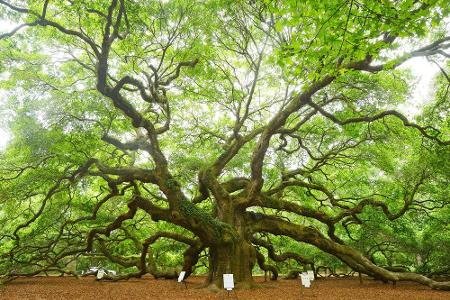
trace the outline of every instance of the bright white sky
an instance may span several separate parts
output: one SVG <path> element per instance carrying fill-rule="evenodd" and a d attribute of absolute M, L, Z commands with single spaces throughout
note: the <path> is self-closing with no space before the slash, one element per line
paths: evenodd
<path fill-rule="evenodd" d="M 0 150 L 3 150 L 10 139 L 11 137 L 9 133 L 5 130 L 1 128 L 0 129 Z"/>
<path fill-rule="evenodd" d="M 439 71 L 436 65 L 432 64 L 424 58 L 414 58 L 403 64 L 401 68 L 407 68 L 411 69 L 413 76 L 414 74 L 415 79 L 413 83 L 411 97 L 406 103 L 399 105 L 398 109 L 410 118 L 420 113 L 423 105 L 432 99 L 432 88 L 435 76 Z M 8 129 L 4 127 L 0 119 L 0 151 L 4 150 L 7 144 L 12 137 L 12 136 Z M 0 20 L 0 33 L 11 30 L 14 24 Z M 2 111 L 1 104 L 4 103 L 4 94 L 0 92 L 0 118 Z"/>
<path fill-rule="evenodd" d="M 399 105 L 398 109 L 410 118 L 420 113 L 424 105 L 432 99 L 433 95 L 432 89 L 436 75 L 439 73 L 439 68 L 434 64 L 430 62 L 424 57 L 417 57 L 408 61 L 399 68 L 404 69 L 410 69 L 415 77 L 411 91 L 411 98 L 403 104 Z"/>

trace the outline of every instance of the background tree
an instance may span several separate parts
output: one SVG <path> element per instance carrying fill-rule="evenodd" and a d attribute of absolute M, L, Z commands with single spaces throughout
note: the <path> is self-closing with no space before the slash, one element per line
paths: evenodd
<path fill-rule="evenodd" d="M 51 271 L 66 272 L 72 261 L 98 261 L 123 266 L 121 274 L 111 279 L 138 277 L 147 273 L 168 278 L 176 277 L 176 262 L 189 274 L 208 257 L 208 284 L 221 285 L 222 273 L 233 273 L 239 286 L 251 286 L 254 264 L 277 275 L 275 263 L 291 260 L 302 266 L 329 261 L 319 250 L 335 256 L 352 269 L 385 281 L 413 280 L 437 289 L 450 289 L 450 282 L 439 282 L 417 273 L 391 269 L 398 265 L 426 274 L 445 272 L 440 265 L 449 254 L 444 241 L 426 238 L 440 231 L 447 239 L 448 183 L 448 77 L 446 71 L 450 38 L 440 25 L 450 10 L 446 1 L 243 1 L 135 1 L 124 0 L 72 1 L 0 1 L 2 18 L 20 25 L 0 36 L 3 77 L 1 88 L 7 92 L 10 128 L 15 136 L 1 159 L 0 268 L 4 280 Z M 422 56 L 431 58 L 442 70 L 435 102 L 414 122 L 395 109 L 409 97 L 409 75 L 395 69 L 410 58 Z M 164 249 L 170 246 L 178 256 L 171 256 Z"/>

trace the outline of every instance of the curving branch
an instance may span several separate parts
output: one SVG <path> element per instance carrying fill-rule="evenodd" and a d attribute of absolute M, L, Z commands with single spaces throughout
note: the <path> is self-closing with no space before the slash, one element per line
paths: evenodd
<path fill-rule="evenodd" d="M 397 118 L 403 122 L 404 126 L 411 127 L 417 129 L 423 136 L 435 141 L 436 142 L 441 145 L 450 145 L 450 141 L 443 141 L 437 137 L 442 133 L 438 130 L 430 126 L 423 127 L 411 122 L 402 114 L 394 110 L 390 110 L 382 112 L 372 116 L 368 116 L 358 117 L 341 120 L 336 117 L 332 114 L 326 111 L 320 106 L 311 101 L 308 103 L 323 115 L 335 123 L 342 126 L 349 124 L 356 123 L 361 123 L 363 122 L 368 123 L 376 121 L 388 116 L 393 116 Z M 433 134 L 428 133 L 427 130 L 431 130 L 435 133 Z"/>
<path fill-rule="evenodd" d="M 256 251 L 256 254 L 257 262 L 259 266 L 262 270 L 266 272 L 269 271 L 272 273 L 271 280 L 277 280 L 278 276 L 278 271 L 275 266 L 270 265 L 265 263 L 265 258 L 263 254 L 258 251 Z"/>
<path fill-rule="evenodd" d="M 266 248 L 271 259 L 276 262 L 282 262 L 286 260 L 291 259 L 295 260 L 299 265 L 310 265 L 313 270 L 315 270 L 314 266 L 314 262 L 296 253 L 292 252 L 285 252 L 281 254 L 276 254 L 274 246 L 271 243 L 264 240 L 260 238 L 253 237 L 251 238 L 251 242 L 256 245 Z"/>
<path fill-rule="evenodd" d="M 394 282 L 399 281 L 414 281 L 428 286 L 434 289 L 445 290 L 450 290 L 450 282 L 439 282 L 418 274 L 401 272 L 403 273 L 392 272 L 385 269 L 374 264 L 367 258 L 356 250 L 348 246 L 339 244 L 328 239 L 319 231 L 312 227 L 306 227 L 302 225 L 291 223 L 276 217 L 272 217 L 261 215 L 256 219 L 251 215 L 248 214 L 247 221 L 254 232 L 266 232 L 278 235 L 282 235 L 290 237 L 300 242 L 304 242 L 315 246 L 324 251 L 337 257 L 347 264 L 356 271 L 364 273 L 374 277 Z"/>

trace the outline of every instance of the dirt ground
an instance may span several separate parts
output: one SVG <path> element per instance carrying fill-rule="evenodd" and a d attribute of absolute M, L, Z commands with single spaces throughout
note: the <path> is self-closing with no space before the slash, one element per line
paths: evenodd
<path fill-rule="evenodd" d="M 357 278 L 334 278 L 320 279 L 313 282 L 312 289 L 300 290 L 300 280 L 282 280 L 265 282 L 263 277 L 255 277 L 258 288 L 247 290 L 238 290 L 228 295 L 223 291 L 216 293 L 198 287 L 204 281 L 204 277 L 190 277 L 187 281 L 187 290 L 183 285 L 171 280 L 156 280 L 150 277 L 120 282 L 97 282 L 93 277 L 76 279 L 72 277 L 37 277 L 18 279 L 0 288 L 0 299 L 97 299 L 101 300 L 110 299 L 256 299 L 260 300 L 265 299 L 275 300 L 280 299 L 361 299 L 365 300 L 372 299 L 406 299 L 410 300 L 417 299 L 450 299 L 450 292 L 436 291 L 424 286 L 413 283 L 401 282 L 395 287 L 368 279 L 366 278 L 361 286 Z"/>

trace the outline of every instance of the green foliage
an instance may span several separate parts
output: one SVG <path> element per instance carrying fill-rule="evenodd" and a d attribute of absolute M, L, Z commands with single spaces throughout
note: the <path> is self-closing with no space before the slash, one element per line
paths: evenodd
<path fill-rule="evenodd" d="M 202 241 L 207 248 L 214 243 L 235 243 L 254 234 L 249 212 L 314 228 L 324 235 L 356 248 L 378 265 L 390 266 L 401 265 L 424 274 L 442 271 L 449 263 L 450 230 L 448 226 L 450 157 L 448 146 L 442 144 L 450 138 L 448 62 L 442 64 L 443 73 L 436 78 L 433 97 L 421 114 L 407 119 L 392 113 L 375 119 L 380 113 L 392 112 L 410 100 L 413 77 L 407 70 L 398 70 L 397 66 L 413 56 L 425 56 L 408 48 L 443 37 L 450 8 L 446 0 L 403 1 L 220 1 L 125 1 L 123 20 L 118 6 L 112 8 L 111 19 L 123 21 L 107 28 L 109 0 L 77 1 L 50 1 L 46 19 L 62 27 L 41 21 L 42 1 L 19 1 L 30 12 L 26 14 L 0 6 L 0 19 L 33 23 L 9 38 L 0 38 L 0 126 L 8 127 L 14 137 L 0 156 L 0 275 L 33 271 L 45 266 L 63 267 L 76 257 L 78 272 L 96 264 L 126 273 L 136 272 L 130 261 L 139 261 L 144 241 L 157 232 L 171 232 Z M 298 252 L 317 264 L 340 270 L 346 266 L 340 261 L 314 247 L 284 237 L 264 234 L 279 252 Z M 150 246 L 148 264 L 173 269 L 183 264 L 183 254 L 189 245 L 163 237 Z M 262 192 L 254 194 L 257 152 L 264 147 L 267 135 L 271 135 L 263 160 Z M 311 215 L 290 211 L 283 202 L 330 218 L 329 224 Z M 128 218 L 137 196 L 148 198 L 147 205 Z M 106 252 L 129 262 L 121 264 L 107 258 L 98 239 L 105 241 Z M 107 55 L 105 87 L 100 80 L 102 55 Z M 277 264 L 283 273 L 300 266 L 288 261 Z M 233 179 L 251 183 L 227 192 Z M 118 32 L 107 49 L 106 31 Z M 121 78 L 142 82 L 142 88 L 131 81 L 120 87 Z M 96 232 L 89 253 L 87 237 Z M 359 204 L 369 200 L 375 202 L 356 211 Z M 335 227 L 335 237 L 331 236 L 330 223 Z M 328 77 L 331 82 L 319 86 Z"/>

